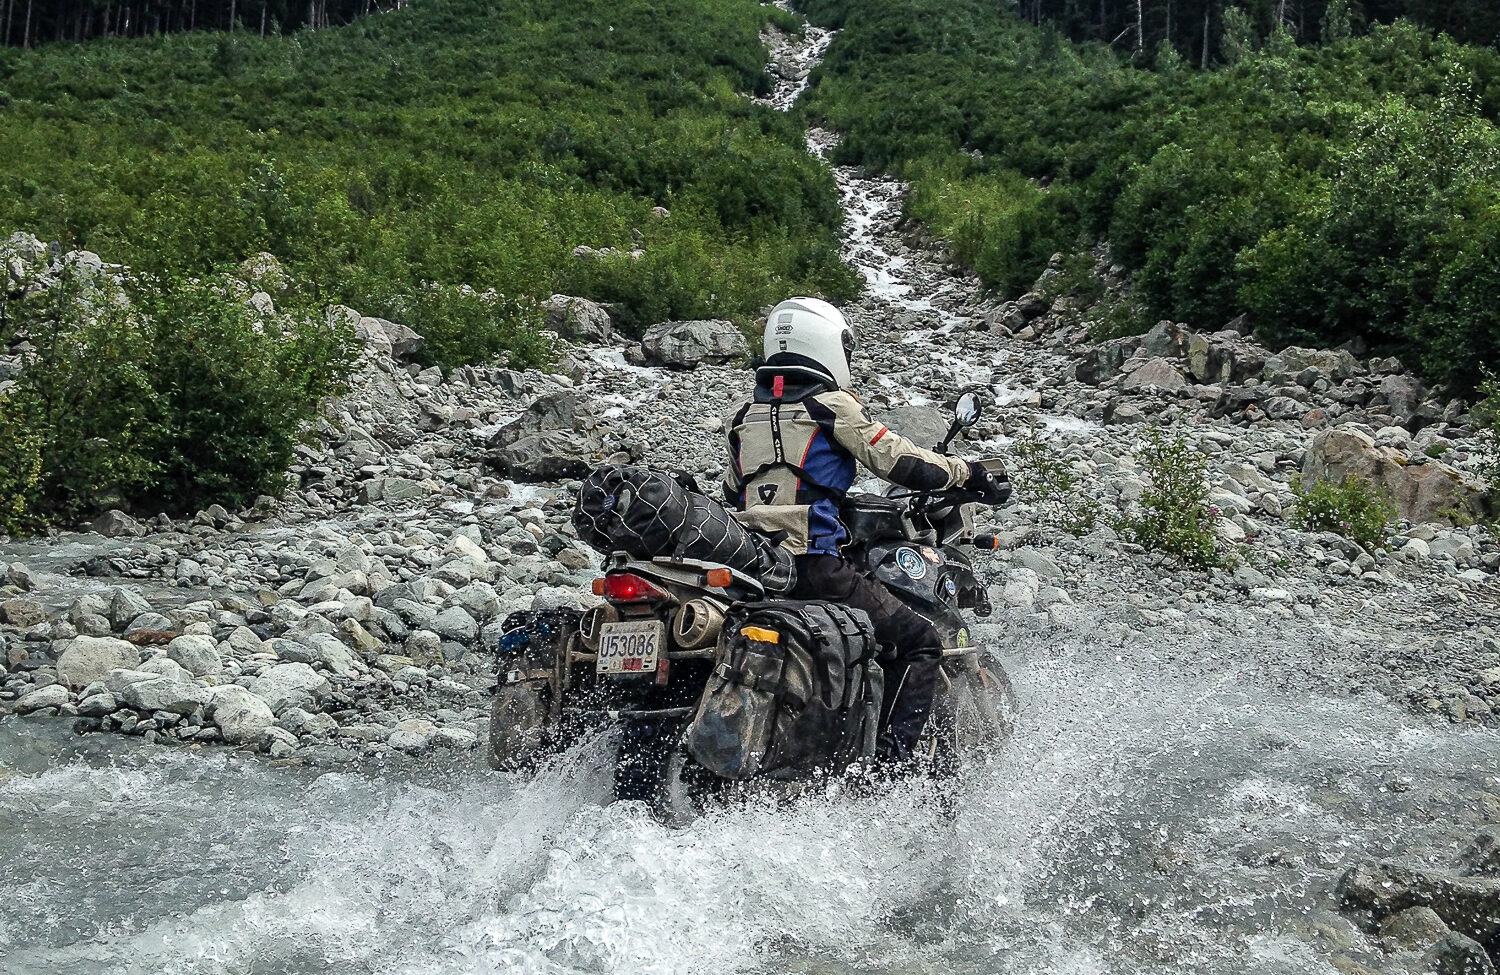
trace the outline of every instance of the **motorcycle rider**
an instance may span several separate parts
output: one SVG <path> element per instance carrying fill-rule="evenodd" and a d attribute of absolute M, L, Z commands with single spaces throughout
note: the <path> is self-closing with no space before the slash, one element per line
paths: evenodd
<path fill-rule="evenodd" d="M 729 461 L 723 490 L 745 526 L 776 537 L 795 556 L 799 578 L 790 598 L 835 600 L 868 613 L 878 642 L 890 648 L 879 750 L 884 758 L 900 761 L 910 757 L 931 711 L 941 658 L 941 639 L 935 627 L 840 555 L 840 546 L 849 536 L 839 517 L 839 503 L 854 482 L 857 462 L 890 483 L 913 490 L 931 491 L 961 486 L 980 492 L 987 503 L 1003 504 L 1011 491 L 1002 474 L 921 448 L 868 417 L 852 391 L 851 358 L 856 346 L 855 334 L 837 308 L 821 299 L 798 297 L 779 303 L 770 314 L 764 334 L 763 364 L 757 368 L 754 395 L 726 421 Z"/>

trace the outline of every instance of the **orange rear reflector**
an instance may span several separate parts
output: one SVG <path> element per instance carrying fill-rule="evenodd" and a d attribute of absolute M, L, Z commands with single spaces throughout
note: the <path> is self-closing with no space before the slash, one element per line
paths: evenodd
<path fill-rule="evenodd" d="M 779 644 L 780 635 L 777 631 L 751 626 L 746 626 L 739 631 L 741 635 L 751 640 L 774 644 Z"/>
<path fill-rule="evenodd" d="M 721 588 L 725 588 L 732 584 L 733 578 L 732 571 L 726 568 L 711 569 L 706 571 L 706 584 L 710 587 Z"/>
<path fill-rule="evenodd" d="M 592 590 L 594 595 L 599 596 L 603 596 L 604 592 L 604 578 L 595 578 L 592 583 Z"/>

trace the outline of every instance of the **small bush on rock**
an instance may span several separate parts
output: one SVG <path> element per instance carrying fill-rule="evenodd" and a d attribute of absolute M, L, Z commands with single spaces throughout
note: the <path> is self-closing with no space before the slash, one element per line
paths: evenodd
<path fill-rule="evenodd" d="M 1292 485 L 1297 497 L 1292 514 L 1293 524 L 1305 529 L 1334 532 L 1351 539 L 1370 551 L 1383 545 L 1388 535 L 1388 526 L 1396 518 L 1397 510 L 1385 493 L 1377 487 L 1351 475 L 1340 486 L 1321 480 L 1308 487 L 1299 479 Z"/>
<path fill-rule="evenodd" d="M 1136 454 L 1150 479 L 1150 487 L 1142 494 L 1138 514 L 1126 514 L 1115 526 L 1122 536 L 1148 549 L 1172 555 L 1190 567 L 1204 569 L 1224 566 L 1232 561 L 1230 553 L 1214 532 L 1214 520 L 1217 513 L 1209 499 L 1204 458 L 1189 447 L 1181 435 L 1168 439 L 1159 427 L 1152 427 L 1147 434 L 1147 443 Z"/>
<path fill-rule="evenodd" d="M 1016 441 L 1011 449 L 1016 461 L 1010 468 L 1011 478 L 1020 499 L 1035 506 L 1042 523 L 1080 536 L 1090 533 L 1098 523 L 1101 512 L 1100 502 L 1082 491 L 1076 476 L 1063 459 L 1033 430 Z"/>

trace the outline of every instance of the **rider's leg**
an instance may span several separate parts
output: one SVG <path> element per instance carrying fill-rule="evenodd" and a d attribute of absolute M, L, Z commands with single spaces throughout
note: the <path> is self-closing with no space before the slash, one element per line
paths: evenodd
<path fill-rule="evenodd" d="M 872 621 L 877 641 L 891 653 L 882 661 L 886 682 L 882 713 L 881 749 L 888 757 L 905 758 L 916 745 L 932 708 L 937 685 L 941 655 L 941 637 L 934 626 L 881 586 L 838 557 L 825 555 L 812 555 L 799 558 L 799 582 L 792 596 L 801 599 L 823 599 L 843 603 L 866 612 Z"/>

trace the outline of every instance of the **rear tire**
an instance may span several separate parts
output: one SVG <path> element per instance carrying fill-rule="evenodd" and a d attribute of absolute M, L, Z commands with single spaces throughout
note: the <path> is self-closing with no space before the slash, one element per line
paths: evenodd
<path fill-rule="evenodd" d="M 685 827 L 706 814 L 713 797 L 721 786 L 720 780 L 695 762 L 689 753 L 680 735 L 667 757 L 659 786 L 653 801 L 653 810 L 658 821 L 670 828 Z"/>

